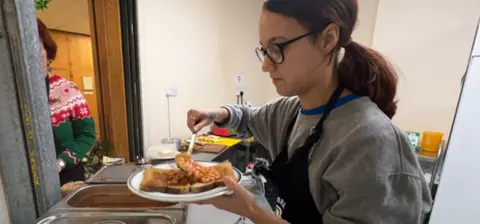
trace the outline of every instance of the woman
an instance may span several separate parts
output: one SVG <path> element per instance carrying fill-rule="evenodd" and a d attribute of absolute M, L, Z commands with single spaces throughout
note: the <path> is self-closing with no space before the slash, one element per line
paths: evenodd
<path fill-rule="evenodd" d="M 395 98 L 398 77 L 391 65 L 377 52 L 351 40 L 351 35 L 357 20 L 358 6 L 356 0 L 266 0 L 260 17 L 259 34 L 261 47 L 257 49 L 257 54 L 263 64 L 262 70 L 269 73 L 278 94 L 284 97 L 258 108 L 250 108 L 243 105 L 228 105 L 218 109 L 193 109 L 188 112 L 188 127 L 195 132 L 215 121 L 219 126 L 234 128 L 240 133 L 253 136 L 269 150 L 275 162 L 263 173 L 279 190 L 278 206 L 281 213 L 281 219 L 259 207 L 251 194 L 231 179 L 224 179 L 225 184 L 234 192 L 233 196 L 221 197 L 202 202 L 246 217 L 257 223 L 420 223 L 422 215 L 431 209 L 431 197 L 416 157 L 404 132 L 391 122 L 397 108 Z M 345 50 L 342 58 L 338 57 L 341 49 Z"/>
<path fill-rule="evenodd" d="M 50 35 L 46 26 L 40 19 L 37 19 L 39 35 L 41 42 L 41 51 L 48 97 L 49 101 L 54 141 L 57 154 L 57 164 L 61 185 L 70 182 L 84 180 L 85 171 L 81 160 L 91 148 L 95 142 L 96 136 L 94 122 L 86 101 L 82 94 L 75 84 L 57 75 L 50 74 L 49 63 L 56 58 L 57 45 Z"/>

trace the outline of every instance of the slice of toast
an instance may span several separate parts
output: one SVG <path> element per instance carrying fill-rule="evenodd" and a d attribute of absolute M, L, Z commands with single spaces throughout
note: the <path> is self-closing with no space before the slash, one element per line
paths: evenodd
<path fill-rule="evenodd" d="M 211 190 L 218 186 L 216 184 L 216 182 L 215 181 L 211 181 L 213 182 L 205 183 L 197 182 L 190 185 L 190 192 L 193 193 L 199 193 Z"/>
<path fill-rule="evenodd" d="M 224 186 L 222 178 L 206 183 L 192 181 L 193 179 L 188 172 L 178 169 L 168 169 L 152 168 L 150 167 L 145 169 L 144 176 L 139 188 L 143 191 L 152 192 L 158 192 L 174 194 L 199 193 L 214 189 L 219 186 Z M 228 176 L 236 180 L 238 180 L 232 165 L 230 162 L 225 162 L 214 166 L 214 170 L 220 174 L 220 177 Z"/>
<path fill-rule="evenodd" d="M 215 166 L 215 170 L 220 173 L 220 176 L 222 177 L 226 176 L 238 181 L 238 179 L 233 168 L 232 164 L 229 162 L 224 162 Z M 220 186 L 224 186 L 224 183 L 221 178 L 215 181 L 215 187 Z"/>
<path fill-rule="evenodd" d="M 188 179 L 188 175 L 179 169 L 166 169 L 152 168 L 150 167 L 145 169 L 143 181 L 140 184 L 140 188 L 142 191 L 153 192 L 158 192 L 176 194 L 184 194 L 190 192 L 190 184 Z M 178 180 L 173 180 L 172 176 L 176 176 Z"/>

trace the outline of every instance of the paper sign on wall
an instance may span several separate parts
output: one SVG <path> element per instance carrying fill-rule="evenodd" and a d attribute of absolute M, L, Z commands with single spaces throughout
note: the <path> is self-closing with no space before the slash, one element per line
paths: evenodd
<path fill-rule="evenodd" d="M 83 86 L 83 90 L 86 91 L 92 91 L 94 90 L 93 85 L 93 78 L 91 77 L 86 76 L 82 76 Z"/>
<path fill-rule="evenodd" d="M 238 91 L 243 91 L 244 85 L 244 75 L 242 74 L 237 74 L 235 77 L 234 81 L 235 83 L 236 88 L 237 86 Z"/>

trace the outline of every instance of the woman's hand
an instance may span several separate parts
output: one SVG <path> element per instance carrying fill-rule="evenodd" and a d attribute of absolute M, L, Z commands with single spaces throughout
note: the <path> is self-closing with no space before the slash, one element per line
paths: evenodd
<path fill-rule="evenodd" d="M 199 131 L 206 126 L 207 126 L 213 123 L 213 119 L 209 118 L 209 111 L 203 110 L 190 109 L 187 114 L 187 125 L 190 130 L 194 133 L 198 132 Z"/>
<path fill-rule="evenodd" d="M 221 109 L 213 110 L 204 110 L 190 109 L 187 114 L 187 125 L 191 131 L 195 133 L 199 131 L 205 127 L 210 125 L 215 121 L 220 122 L 224 121 L 228 118 L 229 114 L 227 110 L 223 108 L 219 108 Z"/>
<path fill-rule="evenodd" d="M 215 198 L 199 202 L 196 204 L 210 204 L 220 209 L 228 211 L 250 219 L 253 222 L 259 224 L 289 224 L 286 221 L 276 216 L 272 213 L 262 208 L 257 204 L 254 196 L 248 191 L 232 179 L 228 177 L 224 177 L 223 180 L 225 184 L 234 194 L 227 196 L 222 196 Z"/>
<path fill-rule="evenodd" d="M 56 165 L 57 163 L 57 170 L 59 174 L 64 168 L 65 168 L 66 164 L 64 160 L 60 158 L 57 158 Z"/>
<path fill-rule="evenodd" d="M 224 177 L 223 180 L 225 184 L 233 193 L 232 195 L 218 197 L 199 202 L 196 204 L 210 204 L 220 209 L 228 211 L 245 217 L 250 218 L 253 214 L 256 209 L 261 209 L 257 204 L 254 196 L 248 191 L 232 179 L 228 177 Z"/>

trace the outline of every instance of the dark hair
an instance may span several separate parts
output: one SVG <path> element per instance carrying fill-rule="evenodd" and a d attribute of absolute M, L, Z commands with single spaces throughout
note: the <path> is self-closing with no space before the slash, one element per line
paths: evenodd
<path fill-rule="evenodd" d="M 264 9 L 276 13 L 295 19 L 311 30 L 316 30 L 329 23 L 333 23 L 339 26 L 339 40 L 332 54 L 332 58 L 337 58 L 340 48 L 344 47 L 345 51 L 342 59 L 338 62 L 334 60 L 336 71 L 338 78 L 339 84 L 357 94 L 363 96 L 368 96 L 390 119 L 395 115 L 397 107 L 395 97 L 398 80 L 396 71 L 393 67 L 381 54 L 374 50 L 351 40 L 351 35 L 357 22 L 358 8 L 358 4 L 357 0 L 267 0 L 264 4 Z"/>
<path fill-rule="evenodd" d="M 51 36 L 45 24 L 38 18 L 37 17 L 38 34 L 39 32 L 40 41 L 42 42 L 47 53 L 47 58 L 50 60 L 54 60 L 56 56 L 57 50 L 57 45 L 56 43 Z"/>

